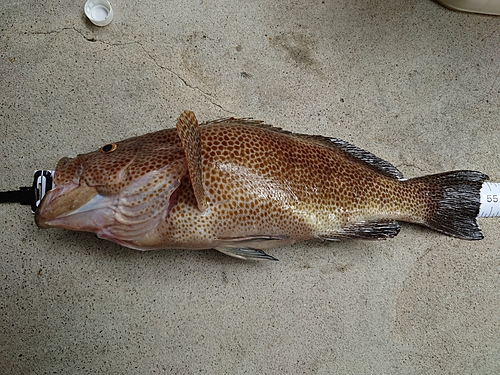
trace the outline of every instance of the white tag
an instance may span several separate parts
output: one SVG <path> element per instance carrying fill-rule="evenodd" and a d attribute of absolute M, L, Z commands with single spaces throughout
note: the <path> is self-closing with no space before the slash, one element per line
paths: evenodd
<path fill-rule="evenodd" d="M 34 173 L 33 188 L 35 189 L 36 201 L 32 206 L 32 212 L 34 213 L 36 209 L 39 205 L 42 199 L 47 192 L 53 188 L 53 182 L 54 170 L 36 170 Z"/>
<path fill-rule="evenodd" d="M 478 217 L 500 217 L 500 183 L 484 182 L 480 192 L 481 196 L 481 202 L 480 211 Z"/>

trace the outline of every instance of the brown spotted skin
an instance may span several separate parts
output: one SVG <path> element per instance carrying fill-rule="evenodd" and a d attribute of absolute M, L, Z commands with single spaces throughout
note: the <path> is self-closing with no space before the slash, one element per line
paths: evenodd
<path fill-rule="evenodd" d="M 98 187 L 101 194 L 118 194 L 128 185 L 150 171 L 161 169 L 184 157 L 184 152 L 174 128 L 122 141 L 117 143 L 117 152 L 106 153 L 101 150 L 78 156 L 74 159 L 62 158 L 57 165 L 54 180 L 54 185 L 61 185 L 71 181 L 77 182 L 84 180 L 88 185 Z M 172 169 L 172 174 L 176 173 Z"/>
<path fill-rule="evenodd" d="M 349 237 L 372 238 L 387 238 L 397 234 L 400 228 L 395 219 L 426 225 L 456 237 L 478 240 L 480 233 L 477 225 L 467 233 L 459 231 L 453 232 L 453 224 L 443 223 L 436 211 L 442 211 L 439 204 L 450 184 L 471 190 L 470 216 L 474 216 L 476 196 L 483 180 L 487 177 L 477 172 L 459 171 L 457 177 L 452 173 L 401 181 L 399 171 L 387 163 L 359 149 L 352 151 L 353 146 L 337 146 L 334 141 L 321 137 L 294 134 L 253 121 L 236 119 L 220 120 L 199 125 L 193 112 L 183 112 L 175 129 L 168 129 L 104 146 L 101 150 L 78 156 L 73 159 L 64 158 L 58 163 L 55 174 L 55 188 L 46 195 L 36 213 L 36 222 L 41 228 L 54 227 L 95 232 L 98 236 L 132 248 L 144 250 L 166 248 L 197 249 L 247 247 L 260 249 L 314 238 L 329 239 Z M 476 180 L 468 181 L 471 172 Z"/>
<path fill-rule="evenodd" d="M 201 247 L 207 247 L 204 241 L 215 241 L 222 238 L 234 238 L 263 235 L 288 236 L 297 241 L 314 238 L 334 238 L 350 236 L 347 230 L 351 224 L 369 220 L 390 219 L 417 216 L 425 210 L 426 201 L 418 198 L 418 190 L 407 188 L 398 180 L 384 176 L 355 159 L 347 159 L 344 153 L 321 144 L 249 122 L 238 120 L 229 120 L 222 123 L 207 124 L 201 127 L 203 156 L 203 179 L 210 206 L 209 215 L 200 215 L 195 205 L 192 191 L 186 184 L 176 205 L 171 211 L 165 234 L 174 247 L 184 247 L 200 234 L 200 227 L 205 238 Z"/>

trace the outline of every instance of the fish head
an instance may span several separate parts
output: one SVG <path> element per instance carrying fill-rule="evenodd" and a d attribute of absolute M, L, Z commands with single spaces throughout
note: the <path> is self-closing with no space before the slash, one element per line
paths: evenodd
<path fill-rule="evenodd" d="M 55 227 L 73 230 L 94 232 L 100 237 L 131 247 L 130 243 L 152 230 L 162 220 L 166 217 L 173 203 L 174 193 L 187 173 L 185 155 L 175 130 L 165 130 L 105 145 L 98 150 L 72 158 L 62 158 L 57 164 L 54 175 L 54 188 L 45 195 L 35 213 L 36 224 L 41 228 Z"/>

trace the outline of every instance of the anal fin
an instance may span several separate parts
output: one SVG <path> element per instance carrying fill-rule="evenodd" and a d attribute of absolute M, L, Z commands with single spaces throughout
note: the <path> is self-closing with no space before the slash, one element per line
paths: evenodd
<path fill-rule="evenodd" d="M 394 221 L 363 221 L 355 223 L 345 226 L 339 234 L 339 238 L 348 238 L 371 239 L 385 239 L 395 237 L 399 232 L 401 228 L 400 224 Z"/>

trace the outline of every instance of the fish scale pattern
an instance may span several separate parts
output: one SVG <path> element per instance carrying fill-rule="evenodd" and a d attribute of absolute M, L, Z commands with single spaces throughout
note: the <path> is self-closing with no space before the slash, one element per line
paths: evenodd
<path fill-rule="evenodd" d="M 262 257 L 262 253 L 249 251 L 315 238 L 334 239 L 347 237 L 375 239 L 393 237 L 400 231 L 399 220 L 422 224 L 456 237 L 467 239 L 482 239 L 476 220 L 479 203 L 479 190 L 487 176 L 475 171 L 450 172 L 406 180 L 394 166 L 372 154 L 339 139 L 291 133 L 249 119 L 223 119 L 199 125 L 193 112 L 183 112 L 177 123 L 177 129 L 168 129 L 106 145 L 99 150 L 70 159 L 64 157 L 58 164 L 55 174 L 55 189 L 47 194 L 36 213 L 35 221 L 42 228 L 54 226 L 68 229 L 93 231 L 102 237 L 135 249 L 183 248 L 188 249 L 214 248 L 237 257 L 253 256 Z M 243 251 L 234 251 L 239 246 Z"/>

